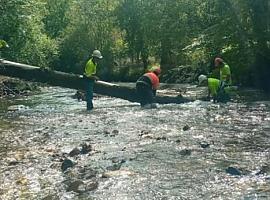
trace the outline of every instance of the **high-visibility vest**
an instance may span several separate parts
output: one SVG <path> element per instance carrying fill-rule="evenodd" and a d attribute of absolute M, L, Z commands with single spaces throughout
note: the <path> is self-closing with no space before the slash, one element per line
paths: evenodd
<path fill-rule="evenodd" d="M 213 78 L 208 78 L 208 88 L 210 92 L 210 95 L 213 97 L 215 97 L 217 94 L 219 88 L 220 82 L 220 80 Z"/>
<path fill-rule="evenodd" d="M 224 66 L 220 68 L 220 80 L 225 82 L 226 84 L 231 85 L 232 83 L 231 77 L 231 73 L 230 68 L 228 64 L 224 64 Z M 230 78 L 228 81 L 227 76 L 230 76 Z"/>
<path fill-rule="evenodd" d="M 87 77 L 91 77 L 91 76 L 96 74 L 96 68 L 97 64 L 94 63 L 92 59 L 92 58 L 86 63 L 84 75 Z"/>

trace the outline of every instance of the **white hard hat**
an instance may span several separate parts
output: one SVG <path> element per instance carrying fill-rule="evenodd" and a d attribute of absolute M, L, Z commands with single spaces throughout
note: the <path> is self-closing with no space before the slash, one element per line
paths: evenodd
<path fill-rule="evenodd" d="M 94 50 L 92 54 L 93 57 L 96 57 L 100 59 L 104 57 L 102 56 L 100 51 L 98 50 Z"/>
<path fill-rule="evenodd" d="M 199 85 L 204 81 L 207 80 L 207 76 L 205 75 L 201 75 L 198 77 Z"/>

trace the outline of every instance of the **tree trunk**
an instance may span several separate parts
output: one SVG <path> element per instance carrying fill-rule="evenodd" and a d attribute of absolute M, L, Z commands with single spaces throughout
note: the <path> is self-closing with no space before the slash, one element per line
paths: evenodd
<path fill-rule="evenodd" d="M 37 67 L 24 64 L 17 63 L 5 60 L 0 60 L 0 74 L 7 76 L 15 77 L 30 81 L 40 82 L 42 83 L 46 83 L 53 86 L 57 86 L 75 89 L 79 89 L 84 90 L 84 80 L 80 76 L 76 74 L 72 74 L 56 71 L 49 70 Z M 136 94 L 136 89 L 132 87 L 124 86 L 120 86 L 116 84 L 113 84 L 101 81 L 96 81 L 94 88 L 94 92 L 98 94 L 119 98 L 127 100 L 133 102 L 139 102 Z M 192 101 L 191 99 L 186 98 L 178 96 L 157 95 L 156 99 L 157 103 L 163 104 L 174 103 L 182 103 Z"/>

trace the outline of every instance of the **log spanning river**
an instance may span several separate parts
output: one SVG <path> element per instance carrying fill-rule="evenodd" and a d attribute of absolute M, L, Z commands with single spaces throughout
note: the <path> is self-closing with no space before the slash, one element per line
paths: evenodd
<path fill-rule="evenodd" d="M 0 200 L 24 199 L 31 200 L 39 199 L 44 200 L 110 199 L 119 200 L 165 200 L 240 199 L 250 200 L 257 199 L 270 199 L 270 100 L 252 100 L 222 104 L 214 104 L 210 102 L 196 101 L 190 103 L 159 105 L 158 109 L 147 110 L 141 109 L 138 103 L 133 103 L 120 99 L 105 97 L 96 97 L 94 101 L 95 109 L 91 112 L 85 112 L 85 103 L 71 97 L 75 90 L 52 87 L 46 87 L 38 94 L 14 100 L 0 100 Z"/>

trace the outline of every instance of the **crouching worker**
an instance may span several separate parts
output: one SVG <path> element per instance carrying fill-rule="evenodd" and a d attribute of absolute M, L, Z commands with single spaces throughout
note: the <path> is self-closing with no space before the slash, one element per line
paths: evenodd
<path fill-rule="evenodd" d="M 161 71 L 160 67 L 154 67 L 156 68 L 152 68 L 151 71 L 150 71 L 146 73 L 137 80 L 136 85 L 136 89 L 140 104 L 141 104 L 141 107 L 146 108 L 155 108 L 157 107 L 155 103 L 156 91 L 159 85 L 159 76 L 161 72 Z"/>
<path fill-rule="evenodd" d="M 208 99 L 213 99 L 214 103 L 219 102 L 226 102 L 230 100 L 229 94 L 228 93 L 227 88 L 224 82 L 214 78 L 206 78 L 208 77 L 204 75 L 200 75 L 198 78 L 199 84 L 201 86 L 207 86 L 208 88 Z"/>

